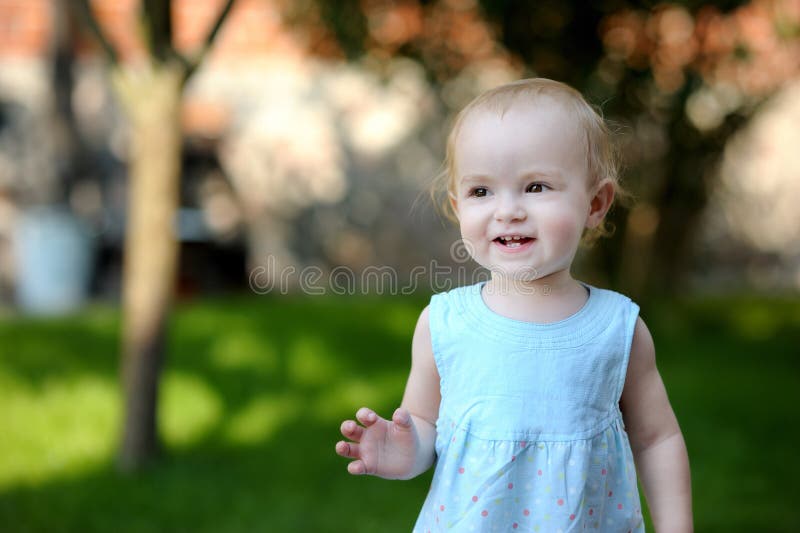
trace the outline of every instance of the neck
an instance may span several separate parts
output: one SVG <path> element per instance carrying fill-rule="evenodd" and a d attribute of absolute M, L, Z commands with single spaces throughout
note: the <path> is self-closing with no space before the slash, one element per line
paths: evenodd
<path fill-rule="evenodd" d="M 530 280 L 509 278 L 493 271 L 491 280 L 487 282 L 486 287 L 487 291 L 491 291 L 501 296 L 508 296 L 514 298 L 521 296 L 537 297 L 563 294 L 573 292 L 581 286 L 571 275 L 570 270 L 562 270 L 540 278 Z"/>
<path fill-rule="evenodd" d="M 519 320 L 535 322 L 550 322 L 557 321 L 571 315 L 583 306 L 587 297 L 587 290 L 572 277 L 568 270 L 563 270 L 535 280 L 521 280 L 504 277 L 493 273 L 492 279 L 486 283 L 483 293 L 484 302 L 492 309 L 500 314 Z"/>

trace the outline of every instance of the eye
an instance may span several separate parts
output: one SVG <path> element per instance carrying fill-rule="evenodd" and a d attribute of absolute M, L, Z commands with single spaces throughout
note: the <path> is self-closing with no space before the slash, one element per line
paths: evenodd
<path fill-rule="evenodd" d="M 532 183 L 527 186 L 526 192 L 531 193 L 540 193 L 545 191 L 549 189 L 550 187 L 544 184 L 537 182 Z"/>
<path fill-rule="evenodd" d="M 469 190 L 469 196 L 480 197 L 485 197 L 488 193 L 488 189 L 485 187 L 475 187 Z"/>

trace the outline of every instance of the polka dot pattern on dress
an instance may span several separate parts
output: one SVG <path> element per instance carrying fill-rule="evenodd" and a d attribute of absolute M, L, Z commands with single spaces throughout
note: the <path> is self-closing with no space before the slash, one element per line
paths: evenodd
<path fill-rule="evenodd" d="M 627 362 L 618 348 L 630 341 L 638 309 L 622 296 L 591 288 L 587 311 L 554 325 L 531 325 L 491 316 L 478 291 L 466 287 L 434 296 L 429 307 L 432 345 L 442 384 L 442 397 L 436 429 L 436 465 L 431 488 L 413 532 L 529 532 L 550 533 L 587 530 L 599 533 L 642 532 L 642 519 L 632 455 L 618 409 L 618 387 L 622 387 Z M 592 365 L 586 365 L 587 353 L 592 357 Z"/>

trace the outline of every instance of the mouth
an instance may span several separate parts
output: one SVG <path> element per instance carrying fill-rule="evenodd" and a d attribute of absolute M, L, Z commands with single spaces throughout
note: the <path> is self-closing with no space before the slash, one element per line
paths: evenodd
<path fill-rule="evenodd" d="M 509 250 L 522 248 L 536 240 L 530 237 L 518 235 L 504 235 L 493 239 L 493 242 Z"/>

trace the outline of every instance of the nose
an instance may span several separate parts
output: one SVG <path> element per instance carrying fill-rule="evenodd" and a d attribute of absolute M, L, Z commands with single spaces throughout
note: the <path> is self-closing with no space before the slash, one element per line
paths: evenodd
<path fill-rule="evenodd" d="M 494 214 L 495 219 L 500 222 L 517 221 L 521 221 L 527 219 L 527 213 L 522 204 L 521 200 L 514 195 L 507 194 L 505 195 L 498 195 L 496 207 Z"/>

